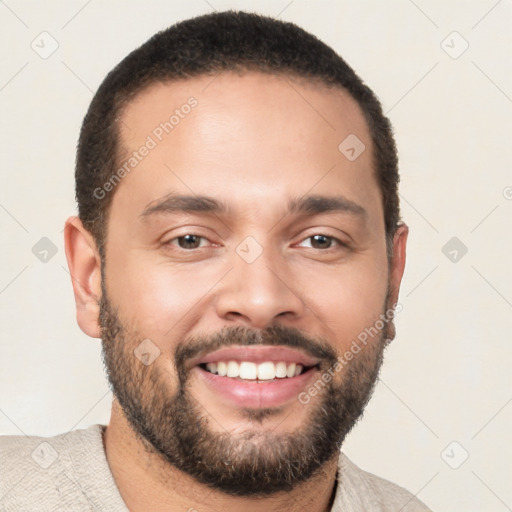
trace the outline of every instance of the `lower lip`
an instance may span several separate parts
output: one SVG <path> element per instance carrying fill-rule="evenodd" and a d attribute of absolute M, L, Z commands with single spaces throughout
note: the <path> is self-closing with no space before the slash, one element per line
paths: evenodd
<path fill-rule="evenodd" d="M 298 396 L 307 386 L 309 382 L 318 371 L 315 367 L 309 369 L 300 375 L 290 378 L 277 379 L 270 381 L 248 381 L 240 380 L 235 378 L 223 377 L 205 370 L 198 366 L 195 370 L 202 382 L 232 403 L 240 407 L 251 408 L 268 408 L 277 407 L 283 405 L 291 400 L 298 400 Z"/>

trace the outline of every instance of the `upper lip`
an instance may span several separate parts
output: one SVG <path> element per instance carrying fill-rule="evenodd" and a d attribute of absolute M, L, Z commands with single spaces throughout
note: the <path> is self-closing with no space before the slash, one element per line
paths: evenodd
<path fill-rule="evenodd" d="M 192 366 L 208 363 L 215 363 L 221 361 L 238 361 L 236 362 L 249 361 L 257 364 L 269 361 L 278 362 L 294 363 L 306 366 L 314 366 L 320 363 L 319 359 L 310 356 L 301 351 L 282 346 L 255 345 L 249 346 L 225 347 L 196 358 L 191 362 Z"/>

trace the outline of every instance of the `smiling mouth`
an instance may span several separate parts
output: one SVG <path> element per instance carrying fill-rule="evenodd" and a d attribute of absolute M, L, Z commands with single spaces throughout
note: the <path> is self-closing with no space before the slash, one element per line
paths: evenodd
<path fill-rule="evenodd" d="M 198 371 L 199 382 L 205 385 L 206 392 L 212 392 L 211 400 L 244 409 L 280 408 L 287 404 L 292 407 L 299 393 L 303 391 L 312 380 L 319 369 L 322 361 L 318 358 L 303 351 L 283 346 L 253 345 L 251 346 L 235 346 L 225 347 L 197 357 L 190 364 Z"/>
<path fill-rule="evenodd" d="M 317 365 L 306 366 L 298 363 L 281 361 L 277 362 L 271 361 L 265 361 L 260 363 L 256 363 L 251 361 L 239 361 L 227 360 L 208 363 L 199 364 L 200 368 L 212 374 L 240 381 L 256 382 L 260 383 L 267 382 L 273 382 L 281 380 L 287 380 L 301 375 L 312 369 L 317 368 Z"/>

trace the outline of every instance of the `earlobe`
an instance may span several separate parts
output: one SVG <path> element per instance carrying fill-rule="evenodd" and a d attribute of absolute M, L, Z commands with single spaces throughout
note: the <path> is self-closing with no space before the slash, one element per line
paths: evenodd
<path fill-rule="evenodd" d="M 77 316 L 77 321 L 83 332 L 92 337 L 101 338 L 101 331 L 99 321 L 99 301 L 101 297 L 101 261 L 94 238 L 88 230 L 86 230 L 78 217 L 70 217 L 65 223 L 65 245 L 66 255 L 74 292 Z"/>

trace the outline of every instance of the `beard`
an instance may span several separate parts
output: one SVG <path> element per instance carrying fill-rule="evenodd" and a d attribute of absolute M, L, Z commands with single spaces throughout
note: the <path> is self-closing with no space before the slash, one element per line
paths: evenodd
<path fill-rule="evenodd" d="M 338 357 L 331 345 L 324 340 L 312 337 L 295 328 L 274 325 L 260 332 L 239 326 L 225 328 L 213 335 L 186 338 L 179 343 L 174 354 L 174 367 L 164 364 L 165 356 L 145 367 L 134 355 L 134 350 L 144 338 L 124 324 L 111 304 L 104 285 L 100 306 L 100 323 L 102 330 L 103 359 L 111 388 L 133 430 L 149 451 L 158 455 L 167 463 L 212 488 L 233 496 L 263 497 L 282 491 L 289 492 L 299 484 L 314 477 L 327 462 L 338 456 L 342 442 L 361 416 L 372 394 L 382 362 L 384 349 L 387 344 L 388 324 L 366 346 L 326 384 L 320 377 L 335 365 Z M 307 419 L 301 427 L 291 432 L 277 432 L 254 425 L 241 432 L 213 431 L 209 425 L 216 421 L 190 392 L 190 360 L 204 351 L 209 352 L 222 346 L 259 344 L 276 345 L 301 349 L 319 359 L 317 378 L 312 384 L 319 382 L 322 386 L 316 401 L 300 406 L 309 408 Z M 240 412 L 253 423 L 262 424 L 266 418 L 283 413 L 281 408 L 257 409 L 244 408 Z"/>

